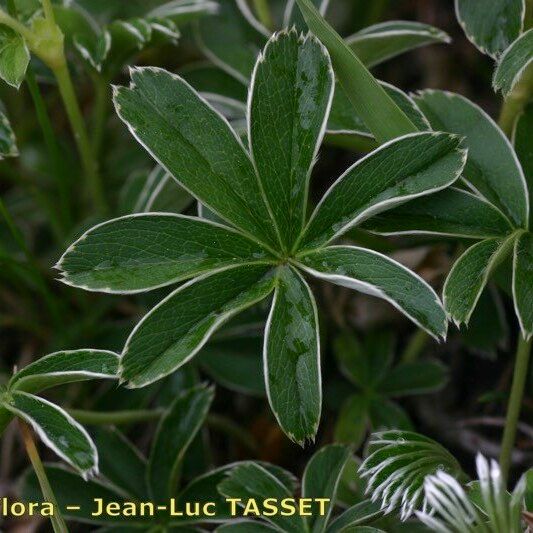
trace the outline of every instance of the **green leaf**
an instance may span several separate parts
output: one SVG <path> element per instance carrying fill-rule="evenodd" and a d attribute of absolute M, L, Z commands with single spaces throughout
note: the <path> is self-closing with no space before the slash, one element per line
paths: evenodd
<path fill-rule="evenodd" d="M 267 262 L 269 255 L 258 245 L 233 229 L 195 217 L 160 213 L 130 215 L 105 222 L 96 226 L 85 233 L 69 247 L 56 266 L 60 270 L 63 283 L 88 290 L 115 293 L 135 293 L 169 285 L 212 271 L 249 263 Z"/>
<path fill-rule="evenodd" d="M 98 472 L 98 456 L 96 448 L 90 437 L 83 427 L 76 422 L 70 415 L 57 406 L 48 401 L 26 393 L 19 391 L 11 394 L 9 400 L 4 403 L 4 407 L 29 424 L 35 431 L 43 442 L 60 457 L 75 468 L 85 480 L 94 475 Z"/>
<path fill-rule="evenodd" d="M 0 29 L 0 78 L 13 87 L 18 89 L 25 77 L 26 72 L 30 59 L 30 55 L 28 47 L 24 39 L 17 32 L 1 24 Z"/>
<path fill-rule="evenodd" d="M 361 445 L 367 432 L 369 423 L 368 416 L 368 402 L 367 398 L 360 394 L 354 394 L 345 400 L 339 412 L 334 431 L 334 441 L 353 445 L 353 449 L 357 450 Z"/>
<path fill-rule="evenodd" d="M 222 533 L 266 533 L 270 532 L 275 531 L 279 532 L 279 529 L 275 528 L 259 521 L 245 520 L 236 521 L 219 526 L 215 531 Z"/>
<path fill-rule="evenodd" d="M 128 126 L 133 135 L 149 152 L 179 183 L 199 200 L 226 220 L 267 243 L 276 246 L 277 239 L 262 191 L 249 155 L 226 120 L 192 89 L 183 79 L 164 70 L 149 67 L 132 69 L 131 74 L 132 86 L 115 88 L 114 100 L 119 116 Z"/>
<path fill-rule="evenodd" d="M 329 51 L 338 79 L 348 95 L 357 113 L 379 142 L 385 142 L 391 139 L 417 131 L 417 129 L 409 119 L 398 107 L 354 53 L 335 31 L 323 18 L 310 0 L 296 0 L 301 11 L 311 31 L 319 38 Z"/>
<path fill-rule="evenodd" d="M 283 247 L 288 251 L 302 230 L 304 224 L 310 173 L 321 143 L 333 93 L 333 73 L 328 53 L 313 36 L 301 37 L 294 31 L 276 33 L 269 41 L 254 69 L 251 83 L 250 98 L 249 137 L 252 156 L 263 186 L 268 202 L 281 235 Z"/>
<path fill-rule="evenodd" d="M 0 112 L 0 159 L 7 157 L 17 157 L 19 154 L 15 136 L 10 123 L 7 117 L 4 113 Z"/>
<path fill-rule="evenodd" d="M 533 61 L 533 29 L 530 29 L 519 37 L 503 54 L 494 73 L 493 82 L 494 90 L 502 92 L 503 96 L 507 97 L 525 73 L 529 66 Z"/>
<path fill-rule="evenodd" d="M 353 246 L 333 246 L 324 249 L 308 252 L 299 257 L 302 268 L 317 278 L 360 291 L 386 300 L 420 327 L 436 338 L 440 336 L 445 337 L 447 328 L 447 320 L 438 297 L 432 288 L 421 278 L 399 263 L 377 252 Z"/>
<path fill-rule="evenodd" d="M 157 503 L 165 502 L 174 495 L 178 482 L 185 453 L 203 424 L 214 397 L 214 389 L 202 386 L 185 392 L 176 399 L 160 421 L 150 454 L 147 472 L 147 481 L 150 495 Z"/>
<path fill-rule="evenodd" d="M 367 27 L 345 39 L 346 43 L 354 52 L 362 63 L 370 68 L 392 58 L 419 47 L 436 43 L 450 43 L 450 38 L 445 32 L 427 24 L 409 21 L 387 21 Z"/>
<path fill-rule="evenodd" d="M 408 135 L 387 143 L 358 161 L 345 172 L 331 187 L 321 200 L 308 223 L 299 248 L 315 248 L 330 242 L 358 224 L 376 214 L 412 199 L 434 193 L 452 184 L 459 176 L 463 168 L 466 153 L 458 148 L 459 138 L 448 134 L 427 132 Z"/>
<path fill-rule="evenodd" d="M 367 457 L 360 468 L 360 473 L 368 480 L 367 492 L 372 495 L 372 501 L 380 500 L 382 509 L 389 511 L 396 508 L 400 508 L 402 520 L 408 518 L 415 509 L 421 508 L 424 502 L 423 485 L 425 477 L 439 470 L 443 470 L 458 477 L 462 472 L 457 460 L 444 448 L 436 442 L 429 438 L 413 432 L 392 430 L 373 434 L 367 448 Z"/>
<path fill-rule="evenodd" d="M 269 36 L 268 32 L 253 19 L 246 19 L 234 0 L 219 0 L 220 9 L 216 17 L 206 17 L 199 22 L 197 29 L 197 36 L 201 49 L 209 60 L 243 83 L 248 84 L 256 59 Z"/>
<path fill-rule="evenodd" d="M 443 299 L 446 311 L 458 326 L 462 323 L 468 324 L 470 318 L 480 296 L 493 270 L 505 257 L 509 251 L 509 240 L 505 241 L 498 239 L 487 239 L 471 246 L 455 263 L 448 275 L 443 290 Z"/>
<path fill-rule="evenodd" d="M 271 408 L 280 426 L 290 439 L 302 445 L 308 439 L 314 439 L 319 425 L 322 399 L 320 364 L 318 318 L 315 300 L 308 286 L 300 274 L 289 267 L 279 267 L 275 293 L 265 332 L 264 358 L 266 389 Z"/>
<path fill-rule="evenodd" d="M 347 509 L 332 521 L 326 531 L 328 533 L 351 533 L 353 527 L 373 521 L 382 514 L 379 505 L 369 500 L 365 500 Z"/>
<path fill-rule="evenodd" d="M 451 187 L 426 197 L 418 198 L 393 209 L 373 217 L 362 226 L 371 231 L 386 235 L 409 235 L 424 234 L 477 239 L 496 237 L 502 237 L 512 232 L 512 227 L 507 219 L 500 211 L 489 202 L 483 198 L 464 190 Z"/>
<path fill-rule="evenodd" d="M 533 102 L 526 106 L 523 112 L 517 119 L 513 133 L 513 141 L 516 154 L 520 161 L 526 179 L 529 195 L 530 217 L 529 226 L 531 226 L 533 218 L 533 147 L 531 141 L 533 137 Z"/>
<path fill-rule="evenodd" d="M 456 15 L 468 38 L 480 51 L 493 57 L 499 56 L 519 35 L 522 30 L 524 20 L 525 6 L 524 0 L 455 0 Z"/>
<path fill-rule="evenodd" d="M 533 233 L 522 233 L 515 241 L 513 260 L 513 295 L 516 313 L 518 317 L 523 336 L 527 340 L 532 336 L 533 332 Z"/>
<path fill-rule="evenodd" d="M 307 29 L 307 26 L 303 17 L 297 5 L 295 0 L 287 0 L 286 7 L 283 18 L 283 26 L 286 28 L 290 28 L 295 27 L 298 32 L 306 33 Z M 329 0 L 312 0 L 313 3 L 319 11 L 322 16 L 325 16 L 329 5 Z"/>
<path fill-rule="evenodd" d="M 448 92 L 431 90 L 420 93 L 415 99 L 435 130 L 448 131 L 464 137 L 464 144 L 468 149 L 468 158 L 464 171 L 464 175 L 467 181 L 488 200 L 500 209 L 515 225 L 525 227 L 528 215 L 527 191 L 523 173 L 510 143 L 501 130 L 483 110 L 462 96 Z"/>
<path fill-rule="evenodd" d="M 327 512 L 323 515 L 314 515 L 306 519 L 309 527 L 309 531 L 318 533 L 324 531 L 330 516 L 332 508 L 336 500 L 336 496 L 338 484 L 345 465 L 349 457 L 350 453 L 347 447 L 337 444 L 332 444 L 322 448 L 312 456 L 305 469 L 302 480 L 302 498 L 328 498 L 329 502 L 327 506 Z"/>
<path fill-rule="evenodd" d="M 146 499 L 147 493 L 145 474 L 146 474 L 146 460 L 137 448 L 120 432 L 115 428 L 98 428 L 94 433 L 94 440 L 99 453 L 101 475 L 133 498 L 141 500 Z"/>
<path fill-rule="evenodd" d="M 9 389 L 14 390 L 19 390 L 27 392 L 39 392 L 51 387 L 63 384 L 94 379 L 118 379 L 118 372 L 119 356 L 113 352 L 101 350 L 82 349 L 78 350 L 63 351 L 52 353 L 37 360 L 16 373 L 9 382 Z"/>
<path fill-rule="evenodd" d="M 395 397 L 433 392 L 441 389 L 445 384 L 447 380 L 447 371 L 445 366 L 437 360 L 433 361 L 423 361 L 401 364 L 393 368 L 379 385 L 379 391 L 388 396 Z"/>
<path fill-rule="evenodd" d="M 147 13 L 147 17 L 152 18 L 157 18 L 170 19 L 176 24 L 180 26 L 202 17 L 216 14 L 218 11 L 218 3 L 212 0 L 172 0 L 163 3 L 157 2 L 160 4 Z"/>
<path fill-rule="evenodd" d="M 257 502 L 261 502 L 268 498 L 274 498 L 280 501 L 285 498 L 291 498 L 292 495 L 283 484 L 264 468 L 256 463 L 249 462 L 241 464 L 234 468 L 226 479 L 219 484 L 219 492 L 227 498 L 239 498 L 245 501 L 252 498 L 256 499 Z M 289 516 L 284 516 L 280 513 L 269 517 L 265 516 L 263 518 L 274 525 L 279 529 L 287 533 L 300 533 L 306 530 L 306 525 L 302 516 L 297 514 Z"/>
<path fill-rule="evenodd" d="M 374 431 L 379 430 L 389 430 L 393 429 L 402 430 L 413 430 L 413 425 L 406 411 L 395 402 L 388 400 L 381 396 L 375 396 L 369 404 L 369 414 L 371 426 Z"/>
<path fill-rule="evenodd" d="M 193 280 L 183 285 L 169 295 L 148 313 L 137 325 L 126 342 L 121 359 L 121 377 L 132 388 L 142 387 L 160 379 L 174 371 L 184 364 L 198 352 L 216 329 L 232 316 L 267 297 L 273 289 L 274 279 L 267 267 L 250 265 L 229 269 Z"/>

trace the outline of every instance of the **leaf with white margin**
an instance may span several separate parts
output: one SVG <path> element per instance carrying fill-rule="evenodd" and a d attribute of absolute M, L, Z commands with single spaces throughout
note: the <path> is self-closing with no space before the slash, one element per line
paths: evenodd
<path fill-rule="evenodd" d="M 464 97 L 457 94 L 442 91 L 426 90 L 413 97 L 435 130 L 451 132 L 464 137 L 463 143 L 468 149 L 468 158 L 464 171 L 464 177 L 475 189 L 504 213 L 514 225 L 522 227 L 527 223 L 529 204 L 525 179 L 512 145 L 498 126 L 482 109 Z"/>
<path fill-rule="evenodd" d="M 446 310 L 458 327 L 461 323 L 467 324 L 494 268 L 508 255 L 514 236 L 506 240 L 498 239 L 488 239 L 475 244 L 466 250 L 456 261 L 448 275 L 443 290 L 443 299 Z"/>
<path fill-rule="evenodd" d="M 457 19 L 463 28 L 468 39 L 482 52 L 496 58 L 520 35 L 523 27 L 525 11 L 525 0 L 455 0 L 455 7 Z"/>
<path fill-rule="evenodd" d="M 130 335 L 123 350 L 120 372 L 121 378 L 131 388 L 143 387 L 173 372 L 192 358 L 223 323 L 236 314 L 266 298 L 274 288 L 274 277 L 267 266 L 246 265 L 228 269 L 195 279 L 183 285 L 169 295 L 156 306 L 139 322 Z"/>
<path fill-rule="evenodd" d="M 517 237 L 515 243 L 513 261 L 513 294 L 516 313 L 518 317 L 523 336 L 527 341 L 533 334 L 533 233 L 523 233 Z"/>
<path fill-rule="evenodd" d="M 260 533 L 279 532 L 279 529 L 258 521 L 242 519 L 243 520 L 235 520 L 219 526 L 216 531 L 219 533 Z"/>
<path fill-rule="evenodd" d="M 350 455 L 350 451 L 348 447 L 338 444 L 332 444 L 322 448 L 313 455 L 307 464 L 302 479 L 302 498 L 328 498 L 326 512 L 322 514 L 316 513 L 307 517 L 309 531 L 317 533 L 324 531 L 334 505 L 336 501 L 336 495 L 339 482 L 344 468 Z"/>
<path fill-rule="evenodd" d="M 334 77 L 328 52 L 314 36 L 301 37 L 294 29 L 274 34 L 263 50 L 253 72 L 249 97 L 248 136 L 253 159 L 271 210 L 279 228 L 283 247 L 289 250 L 304 226 L 310 175 L 321 143 L 333 95 Z"/>
<path fill-rule="evenodd" d="M 493 86 L 496 91 L 501 91 L 504 97 L 507 97 L 514 88 L 529 67 L 533 61 L 533 29 L 530 29 L 519 37 L 504 53 L 499 60 L 498 65 L 494 73 L 493 82 Z"/>
<path fill-rule="evenodd" d="M 380 214 L 372 218 L 363 224 L 364 229 L 385 235 L 406 235 L 423 234 L 480 239 L 495 237 L 502 237 L 512 232 L 512 227 L 506 217 L 495 207 L 491 203 L 480 197 L 467 191 L 453 187 L 446 189 L 429 196 L 413 200 L 391 210 Z"/>
<path fill-rule="evenodd" d="M 191 86 L 178 76 L 161 69 L 145 67 L 133 69 L 131 73 L 132 86 L 128 87 L 115 87 L 114 100 L 118 115 L 127 125 L 134 136 L 156 160 L 165 169 L 187 190 L 203 203 L 225 219 L 263 242 L 276 246 L 278 239 L 256 173 L 249 155 L 227 121 L 204 100 Z"/>
<path fill-rule="evenodd" d="M 257 244 L 235 230 L 197 217 L 158 213 L 128 215 L 99 224 L 85 233 L 69 247 L 56 266 L 61 271 L 61 282 L 87 290 L 114 293 L 136 293 L 176 283 L 212 271 L 245 263 L 264 263 L 269 261 L 269 254 Z"/>
<path fill-rule="evenodd" d="M 295 1 L 296 0 L 287 0 L 286 8 L 284 13 L 283 22 L 283 26 L 286 28 L 290 28 L 295 27 L 300 32 L 307 33 L 307 26 L 303 17 Z M 325 16 L 331 0 L 312 0 L 322 16 Z"/>
<path fill-rule="evenodd" d="M 264 373 L 268 400 L 276 419 L 287 436 L 295 442 L 301 445 L 308 439 L 313 440 L 317 432 L 321 413 L 322 395 L 318 315 L 314 298 L 308 285 L 298 272 L 289 267 L 280 267 L 277 274 L 276 287 L 271 309 L 266 325 L 264 345 Z"/>
<path fill-rule="evenodd" d="M 345 39 L 347 44 L 367 67 L 372 67 L 392 58 L 414 49 L 431 44 L 440 43 L 450 43 L 451 39 L 445 32 L 430 25 L 417 22 L 396 20 L 384 22 L 369 26 Z"/>
<path fill-rule="evenodd" d="M 375 503 L 368 500 L 365 500 L 347 509 L 332 521 L 326 530 L 326 533 L 345 533 L 352 532 L 352 528 L 377 519 L 382 513 L 380 507 Z"/>
<path fill-rule="evenodd" d="M 330 188 L 319 203 L 305 229 L 299 248 L 315 248 L 330 242 L 361 222 L 377 214 L 414 198 L 434 193 L 451 185 L 461 174 L 466 158 L 466 151 L 459 149 L 460 139 L 456 136 L 445 133 L 424 132 L 407 135 L 386 143 L 351 166 Z"/>
<path fill-rule="evenodd" d="M 169 19 L 179 26 L 187 23 L 200 17 L 218 14 L 219 7 L 217 2 L 212 0 L 172 0 L 162 3 L 158 2 L 158 5 L 146 14 L 147 18 L 156 18 Z"/>
<path fill-rule="evenodd" d="M 0 78 L 13 87 L 18 89 L 24 79 L 30 59 L 30 53 L 27 45 L 24 39 L 16 32 L 7 26 L 1 25 L 0 28 Z"/>
<path fill-rule="evenodd" d="M 519 116 L 515 123 L 512 137 L 515 151 L 521 164 L 525 177 L 529 194 L 530 216 L 530 225 L 533 217 L 533 144 L 530 140 L 533 139 L 533 102 L 530 102 Z"/>
<path fill-rule="evenodd" d="M 177 397 L 160 420 L 150 453 L 147 471 L 147 480 L 150 496 L 158 503 L 164 502 L 173 496 L 177 487 L 185 454 L 204 422 L 214 397 L 214 389 L 203 386 L 199 386 L 184 392 Z"/>
<path fill-rule="evenodd" d="M 7 157 L 15 157 L 19 155 L 15 136 L 12 128 L 10 123 L 8 119 L 4 113 L 0 111 L 0 159 Z"/>
<path fill-rule="evenodd" d="M 118 379 L 119 356 L 111 351 L 88 349 L 60 351 L 45 356 L 28 365 L 14 374 L 9 383 L 9 389 L 30 392 L 39 392 L 57 385 L 94 379 Z"/>
<path fill-rule="evenodd" d="M 218 485 L 219 492 L 227 498 L 240 498 L 239 505 L 252 498 L 259 502 L 263 501 L 268 498 L 274 498 L 278 501 L 294 497 L 283 484 L 271 473 L 258 463 L 246 462 L 238 465 L 230 472 L 227 478 Z M 271 516 L 263 516 L 264 520 L 269 522 L 285 533 L 300 533 L 307 530 L 303 517 L 299 514 L 285 515 L 278 513 Z"/>
<path fill-rule="evenodd" d="M 4 407 L 26 422 L 33 428 L 44 443 L 60 457 L 75 468 L 81 474 L 83 478 L 87 479 L 98 473 L 98 454 L 95 446 L 85 429 L 68 414 L 59 407 L 46 400 L 17 390 L 11 394 L 8 400 L 3 403 Z"/>
<path fill-rule="evenodd" d="M 311 251 L 298 256 L 301 267 L 310 274 L 320 279 L 384 299 L 409 318 L 416 324 L 437 339 L 446 336 L 447 326 L 446 316 L 436 293 L 422 278 L 399 263 L 375 251 L 353 246 L 333 246 Z"/>

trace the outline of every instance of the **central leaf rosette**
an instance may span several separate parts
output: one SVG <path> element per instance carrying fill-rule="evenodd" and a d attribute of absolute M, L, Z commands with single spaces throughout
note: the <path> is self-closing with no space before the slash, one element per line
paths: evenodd
<path fill-rule="evenodd" d="M 447 318 L 437 295 L 425 281 L 399 263 L 373 250 L 348 245 L 334 246 L 332 242 L 357 225 L 378 214 L 411 199 L 431 194 L 450 186 L 462 172 L 466 156 L 458 136 L 434 132 L 416 133 L 392 140 L 351 166 L 336 180 L 311 214 L 307 213 L 309 180 L 326 127 L 334 89 L 334 77 L 328 52 L 313 36 L 302 37 L 294 30 L 273 35 L 257 60 L 249 92 L 246 147 L 225 119 L 180 77 L 156 68 L 136 68 L 131 71 L 132 85 L 115 89 L 115 106 L 120 117 L 155 160 L 181 185 L 217 216 L 218 221 L 161 212 L 120 217 L 92 228 L 69 248 L 58 264 L 64 283 L 90 290 L 121 294 L 142 292 L 188 280 L 155 306 L 137 325 L 126 342 L 120 364 L 121 378 L 130 387 L 143 387 L 171 373 L 191 359 L 223 323 L 239 312 L 272 296 L 264 343 L 264 376 L 270 405 L 283 430 L 297 443 L 314 438 L 320 421 L 321 403 L 320 345 L 316 302 L 304 276 L 308 275 L 383 298 L 436 338 L 446 336 Z"/>

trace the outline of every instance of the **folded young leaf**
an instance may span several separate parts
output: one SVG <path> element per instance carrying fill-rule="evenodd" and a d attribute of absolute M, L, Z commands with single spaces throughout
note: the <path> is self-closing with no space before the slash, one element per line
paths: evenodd
<path fill-rule="evenodd" d="M 274 287 L 274 278 L 266 266 L 248 265 L 229 269 L 193 280 L 183 285 L 168 296 L 148 313 L 134 329 L 127 341 L 122 354 L 120 374 L 122 379 L 132 388 L 145 386 L 169 374 L 184 364 L 196 354 L 216 329 L 232 316 L 267 297 Z"/>
<path fill-rule="evenodd" d="M 363 224 L 364 229 L 385 235 L 424 234 L 466 238 L 482 239 L 494 237 L 502 237 L 512 232 L 512 227 L 507 218 L 495 207 L 483 198 L 462 189 L 451 187 L 426 197 L 419 198 L 371 218 Z"/>
<path fill-rule="evenodd" d="M 437 391 L 443 387 L 447 380 L 447 368 L 438 360 L 430 361 L 426 360 L 409 363 L 404 363 L 392 368 L 385 378 L 379 385 L 378 390 L 386 396 L 395 397 L 433 392 Z"/>
<path fill-rule="evenodd" d="M 493 270 L 505 256 L 509 250 L 509 240 L 495 239 L 488 239 L 472 245 L 455 263 L 448 275 L 443 290 L 443 299 L 446 311 L 458 326 L 462 323 L 468 324 L 470 318 L 480 296 Z"/>
<path fill-rule="evenodd" d="M 274 298 L 266 326 L 264 346 L 264 372 L 268 399 L 273 412 L 280 426 L 290 439 L 302 445 L 309 439 L 314 439 L 319 425 L 322 400 L 318 320 L 315 300 L 307 284 L 298 272 L 289 267 L 281 267 L 278 271 Z"/>
<path fill-rule="evenodd" d="M 500 209 L 514 225 L 524 228 L 528 217 L 528 196 L 523 172 L 510 143 L 498 126 L 483 110 L 462 96 L 448 92 L 431 90 L 422 92 L 415 96 L 415 100 L 435 130 L 451 132 L 464 137 L 464 144 L 468 149 L 468 158 L 464 171 L 464 178 L 488 200 Z"/>
<path fill-rule="evenodd" d="M 460 138 L 444 133 L 433 133 L 427 132 L 408 135 L 385 144 L 358 161 L 343 174 L 331 187 L 321 200 L 308 223 L 301 241 L 300 248 L 315 248 L 328 243 L 358 224 L 374 215 L 414 198 L 434 193 L 449 186 L 459 177 L 466 159 L 466 151 L 458 149 Z"/>
<path fill-rule="evenodd" d="M 85 233 L 69 247 L 56 266 L 60 270 L 63 283 L 89 290 L 116 293 L 132 293 L 145 291 L 171 284 L 209 272 L 245 263 L 268 262 L 269 254 L 257 244 L 233 229 L 196 217 L 160 213 L 129 215 L 105 222 L 96 226 Z"/>
<path fill-rule="evenodd" d="M 25 41 L 20 35 L 10 28 L 4 25 L 0 25 L 0 78 L 13 87 L 18 89 L 25 77 L 26 72 L 30 59 L 30 55 L 28 47 Z"/>
<path fill-rule="evenodd" d="M 322 448 L 312 456 L 305 469 L 302 480 L 302 498 L 328 498 L 330 501 L 325 515 L 315 515 L 307 518 L 308 528 L 309 531 L 318 533 L 324 531 L 332 510 L 333 505 L 336 500 L 337 487 L 344 468 L 350 455 L 349 449 L 345 446 L 337 444 L 332 444 Z"/>
<path fill-rule="evenodd" d="M 0 112 L 0 159 L 7 157 L 15 157 L 19 155 L 15 136 L 10 123 L 8 119 L 4 113 Z"/>
<path fill-rule="evenodd" d="M 275 477 L 259 464 L 251 462 L 247 462 L 239 465 L 233 469 L 227 478 L 219 484 L 219 492 L 227 498 L 239 498 L 245 501 L 251 498 L 255 498 L 259 502 L 269 498 L 274 498 L 280 501 L 285 498 L 291 498 L 293 496 L 284 485 L 279 482 Z M 263 516 L 265 520 L 271 523 L 279 529 L 287 533 L 300 533 L 307 530 L 306 525 L 302 516 L 298 514 L 287 516 L 279 513 L 269 517 Z"/>
<path fill-rule="evenodd" d="M 494 73 L 493 84 L 496 91 L 500 90 L 505 98 L 510 93 L 519 81 L 533 61 L 533 29 L 530 29 L 519 37 L 503 54 Z"/>
<path fill-rule="evenodd" d="M 377 252 L 353 246 L 333 246 L 323 249 L 307 252 L 299 257 L 302 268 L 317 278 L 385 299 L 419 326 L 437 339 L 446 336 L 447 324 L 446 316 L 436 293 L 422 278 L 399 263 Z"/>
<path fill-rule="evenodd" d="M 276 33 L 268 42 L 256 64 L 252 77 L 249 101 L 249 111 L 248 134 L 252 156 L 264 189 L 266 197 L 281 235 L 282 246 L 289 251 L 304 226 L 309 177 L 321 143 L 333 95 L 334 77 L 328 53 L 314 36 L 300 37 L 295 30 Z"/>
<path fill-rule="evenodd" d="M 529 217 L 529 226 L 532 226 L 533 214 L 533 151 L 531 148 L 531 140 L 533 137 L 533 101 L 527 105 L 522 113 L 517 119 L 513 133 L 513 142 L 516 153 L 520 161 L 525 177 L 528 189 L 530 210 Z"/>
<path fill-rule="evenodd" d="M 147 498 L 146 475 L 146 459 L 141 453 L 123 434 L 113 427 L 104 427 L 95 429 L 93 435 L 95 444 L 99 452 L 100 474 L 132 498 L 142 500 Z"/>
<path fill-rule="evenodd" d="M 189 446 L 203 424 L 214 396 L 214 389 L 201 386 L 185 392 L 176 399 L 160 421 L 150 454 L 147 472 L 147 480 L 150 496 L 157 502 L 164 502 L 173 496 L 177 487 L 184 457 Z"/>
<path fill-rule="evenodd" d="M 132 134 L 147 150 L 179 183 L 199 200 L 223 218 L 266 243 L 275 246 L 278 241 L 266 203 L 250 157 L 228 122 L 201 97 L 180 77 L 161 69 L 147 67 L 132 69 L 131 74 L 132 84 L 129 88 L 115 87 L 114 100 L 118 115 L 128 126 Z"/>
<path fill-rule="evenodd" d="M 4 407 L 29 424 L 35 431 L 44 443 L 61 458 L 78 470 L 83 478 L 87 479 L 98 473 L 98 454 L 95 446 L 85 429 L 67 413 L 57 406 L 48 401 L 24 392 L 18 391 L 11 393 L 9 401 L 4 402 Z"/>
<path fill-rule="evenodd" d="M 496 58 L 517 38 L 522 30 L 524 20 L 525 8 L 525 0 L 455 0 L 456 15 L 468 38 L 482 52 Z"/>
<path fill-rule="evenodd" d="M 346 38 L 346 43 L 355 53 L 362 63 L 368 67 L 372 67 L 392 58 L 414 49 L 427 45 L 437 43 L 450 43 L 450 38 L 445 32 L 427 24 L 409 21 L 387 21 L 370 26 Z"/>
<path fill-rule="evenodd" d="M 343 533 L 352 532 L 354 527 L 374 520 L 382 514 L 380 507 L 375 503 L 369 500 L 365 500 L 347 509 L 330 523 L 329 527 L 326 529 L 326 533 Z"/>
<path fill-rule="evenodd" d="M 368 400 L 361 394 L 354 394 L 345 400 L 339 412 L 334 431 L 334 441 L 349 444 L 356 450 L 360 447 L 368 430 L 369 421 L 368 410 Z"/>
<path fill-rule="evenodd" d="M 513 295 L 516 313 L 518 317 L 523 336 L 527 341 L 533 334 L 533 233 L 523 233 L 515 241 L 513 261 Z"/>
<path fill-rule="evenodd" d="M 14 374 L 9 383 L 9 389 L 33 393 L 42 391 L 48 388 L 62 384 L 95 379 L 118 379 L 119 356 L 113 352 L 101 350 L 82 349 L 56 352 L 43 357 L 28 365 Z"/>

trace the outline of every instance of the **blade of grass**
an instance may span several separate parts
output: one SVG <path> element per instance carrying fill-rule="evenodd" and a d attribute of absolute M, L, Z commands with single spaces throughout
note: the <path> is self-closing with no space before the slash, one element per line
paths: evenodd
<path fill-rule="evenodd" d="M 306 22 L 313 33 L 319 38 L 329 51 L 334 66 L 335 72 L 340 82 L 357 112 L 378 141 L 383 143 L 397 137 L 418 131 L 416 127 L 384 90 L 373 76 L 338 34 L 324 19 L 310 0 L 296 0 Z"/>

